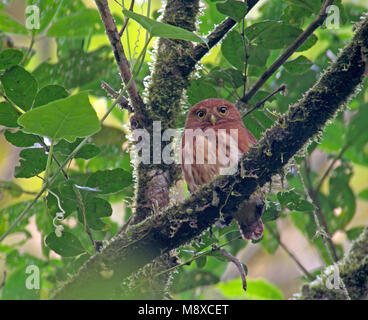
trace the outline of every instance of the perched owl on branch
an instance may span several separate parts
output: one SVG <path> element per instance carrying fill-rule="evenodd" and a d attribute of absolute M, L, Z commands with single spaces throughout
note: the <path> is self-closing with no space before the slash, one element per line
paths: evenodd
<path fill-rule="evenodd" d="M 257 142 L 253 135 L 244 125 L 241 116 L 234 104 L 222 99 L 215 99 L 211 98 L 200 102 L 193 106 L 188 112 L 186 121 L 184 134 L 182 138 L 182 171 L 189 190 L 192 193 L 196 191 L 198 187 L 211 181 L 218 175 L 223 174 L 233 174 L 237 167 L 236 165 L 241 156 L 249 150 L 249 147 Z M 259 239 L 263 233 L 263 225 L 261 219 L 264 209 L 264 195 L 261 193 L 253 194 L 251 198 L 243 203 L 237 212 L 233 213 L 233 216 L 236 220 L 239 226 L 242 237 L 246 239 Z M 252 214 L 249 214 L 249 210 L 252 210 Z M 228 224 L 232 221 L 225 221 Z"/>

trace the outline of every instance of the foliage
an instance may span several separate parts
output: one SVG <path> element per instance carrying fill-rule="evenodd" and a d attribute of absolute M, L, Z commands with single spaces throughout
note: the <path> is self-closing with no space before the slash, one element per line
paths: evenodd
<path fill-rule="evenodd" d="M 115 109 L 111 114 L 121 127 L 117 128 L 103 124 L 98 118 L 92 102 L 107 95 L 100 86 L 102 80 L 117 90 L 121 84 L 110 47 L 100 41 L 104 28 L 97 10 L 86 7 L 82 1 L 36 1 L 28 0 L 28 4 L 40 4 L 41 13 L 40 29 L 29 30 L 10 15 L 0 3 L 0 125 L 7 143 L 20 149 L 20 164 L 15 167 L 14 177 L 30 179 L 42 175 L 43 183 L 50 191 L 44 199 L 39 199 L 14 230 L 28 239 L 32 236 L 27 228 L 31 217 L 35 217 L 35 222 L 42 239 L 42 259 L 18 251 L 25 238 L 12 245 L 0 244 L 0 258 L 4 256 L 9 274 L 2 292 L 3 299 L 32 299 L 49 298 L 58 284 L 77 272 L 78 268 L 95 252 L 96 245 L 112 238 L 118 230 L 117 224 L 111 220 L 112 204 L 123 201 L 127 204 L 125 221 L 129 218 L 132 205 L 134 176 L 128 148 L 128 132 L 122 127 L 128 123 L 126 113 Z M 269 193 L 263 220 L 274 232 L 266 229 L 260 244 L 267 254 L 274 254 L 280 246 L 280 236 L 276 223 L 276 219 L 291 221 L 317 250 L 326 265 L 333 262 L 321 238 L 316 236 L 318 229 L 314 215 L 320 211 L 324 217 L 330 238 L 339 231 L 345 233 L 350 241 L 356 239 L 363 228 L 349 226 L 356 213 L 357 198 L 368 200 L 368 188 L 357 194 L 353 191 L 351 180 L 355 165 L 368 167 L 367 132 L 368 104 L 366 82 L 360 92 L 326 129 L 322 136 L 296 158 L 283 175 L 285 187 L 281 192 Z M 221 97 L 235 103 L 275 60 L 301 33 L 319 10 L 321 1 L 266 1 L 261 7 L 257 18 L 248 20 L 245 16 L 247 9 L 245 3 L 229 0 L 222 2 L 206 0 L 198 34 L 157 21 L 157 14 L 148 17 L 119 8 L 114 16 L 120 28 L 127 16 L 136 21 L 154 37 L 164 37 L 203 43 L 206 34 L 227 16 L 239 22 L 222 41 L 218 56 L 209 55 L 203 62 L 204 68 L 198 69 L 188 87 L 184 110 L 202 99 Z M 250 101 L 253 105 L 285 82 L 289 94 L 276 96 L 266 102 L 264 109 L 255 111 L 243 121 L 258 140 L 262 135 L 286 109 L 306 92 L 352 34 L 350 21 L 358 21 L 365 9 L 352 2 L 342 6 L 338 0 L 342 16 L 340 30 L 321 29 L 314 33 Z M 224 299 L 283 299 L 280 289 L 264 280 L 250 279 L 247 293 L 242 292 L 240 278 L 223 284 L 220 279 L 229 260 L 217 251 L 220 246 L 235 256 L 248 245 L 241 239 L 236 223 L 224 228 L 215 227 L 178 251 L 182 264 L 175 276 L 171 292 L 177 298 L 195 298 L 197 289 L 211 286 L 220 292 Z M 30 194 L 14 181 L 0 181 L 0 196 L 6 196 L 8 200 L 0 209 L 0 237 L 8 230 L 31 202 L 22 196 Z M 45 36 L 57 40 L 57 57 L 52 61 L 40 61 L 33 49 L 33 42 Z M 326 177 L 310 168 L 311 154 L 317 150 L 324 153 L 335 163 Z M 25 268 L 32 264 L 41 268 L 41 289 L 35 291 L 24 289 Z M 134 76 L 141 92 L 149 73 L 149 58 L 146 58 L 140 72 Z M 27 50 L 20 47 L 8 47 L 13 35 L 26 35 L 31 44 Z M 131 53 L 135 52 L 134 43 L 139 38 L 126 41 Z M 342 259 L 344 252 L 342 247 L 335 245 L 337 257 Z M 56 225 L 62 224 L 64 229 L 60 237 L 55 231 Z M 179 117 L 177 127 L 184 127 L 184 117 Z M 56 219 L 59 212 L 63 212 L 63 222 Z M 128 26 L 136 29 L 138 25 L 131 21 Z M 67 166 L 60 170 L 60 165 L 66 161 Z M 137 57 L 131 56 L 132 66 Z M 61 259 L 50 254 L 53 250 Z"/>

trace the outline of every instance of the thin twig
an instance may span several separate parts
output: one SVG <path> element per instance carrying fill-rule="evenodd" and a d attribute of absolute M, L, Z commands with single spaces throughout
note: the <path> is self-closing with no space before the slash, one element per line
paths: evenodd
<path fill-rule="evenodd" d="M 289 57 L 301 46 L 318 27 L 322 25 L 327 17 L 326 8 L 334 2 L 334 0 L 325 0 L 318 15 L 311 23 L 304 32 L 301 33 L 297 38 L 285 51 L 262 75 L 253 85 L 249 91 L 245 95 L 241 100 L 241 101 L 247 104 L 250 100 L 273 74 L 277 71 L 280 66 L 284 64 Z"/>
<path fill-rule="evenodd" d="M 0 284 L 0 290 L 3 288 L 6 282 L 6 278 L 7 274 L 5 269 L 3 272 L 3 279 L 1 283 Z"/>
<path fill-rule="evenodd" d="M 101 81 L 101 86 L 108 94 L 110 96 L 115 99 L 119 96 L 119 93 L 115 91 L 112 87 L 105 82 L 103 81 Z M 128 100 L 124 97 L 122 96 L 119 100 L 119 102 L 118 102 L 122 109 L 126 109 L 130 112 L 133 112 Z"/>
<path fill-rule="evenodd" d="M 212 47 L 213 47 L 235 26 L 237 22 L 231 18 L 227 18 L 217 26 L 206 38 L 206 44 L 199 44 L 194 48 L 194 52 L 193 56 L 195 61 L 200 61 L 202 57 L 206 55 Z M 248 8 L 248 13 L 260 0 L 248 0 L 246 1 Z"/>
<path fill-rule="evenodd" d="M 126 87 L 132 106 L 134 110 L 135 116 L 139 124 L 144 128 L 148 118 L 146 109 L 142 98 L 138 90 L 135 82 L 132 77 L 132 73 L 130 69 L 129 63 L 126 57 L 119 33 L 116 26 L 114 19 L 110 11 L 107 0 L 95 0 L 101 19 L 103 23 L 114 54 L 117 65 L 122 79 Z"/>
<path fill-rule="evenodd" d="M 244 115 L 242 115 L 242 119 L 244 119 L 244 118 L 255 110 L 262 106 L 263 104 L 275 95 L 280 92 L 285 92 L 286 90 L 286 84 L 281 84 L 279 88 L 274 91 L 266 97 L 265 98 L 258 102 L 251 108 L 247 111 L 246 111 Z"/>
<path fill-rule="evenodd" d="M 340 160 L 343 155 L 346 151 L 351 145 L 352 144 L 346 143 L 344 146 L 330 164 L 321 178 L 316 187 L 315 190 L 317 193 L 321 188 L 323 183 L 330 173 L 337 161 Z"/>
<path fill-rule="evenodd" d="M 125 20 L 123 25 L 122 28 L 119 33 L 119 37 L 121 38 L 127 25 L 129 21 L 129 17 L 128 16 Z M 130 6 L 129 11 L 133 11 L 133 7 L 134 7 L 135 0 L 132 0 Z"/>
<path fill-rule="evenodd" d="M 246 273 L 242 263 L 235 257 L 223 249 L 219 249 L 218 251 L 224 256 L 234 263 L 238 270 L 239 271 L 242 282 L 242 286 L 245 292 L 247 290 Z"/>
<path fill-rule="evenodd" d="M 35 40 L 35 36 L 33 32 L 32 32 L 30 44 L 26 53 L 24 56 L 24 57 L 21 63 L 21 66 L 24 66 L 27 61 L 28 58 L 32 51 L 33 45 L 34 47 Z"/>
<path fill-rule="evenodd" d="M 93 238 L 92 233 L 87 221 L 86 210 L 85 204 L 84 204 L 82 196 L 80 192 L 76 186 L 74 184 L 73 186 L 73 190 L 77 197 L 80 211 L 82 215 L 85 228 L 85 232 L 86 232 L 96 252 L 100 251 L 99 250 L 98 245 L 94 239 Z"/>
<path fill-rule="evenodd" d="M 37 135 L 37 137 L 40 143 L 43 148 L 47 153 L 49 152 L 49 148 L 45 143 L 41 137 L 42 136 Z M 62 165 L 60 163 L 54 154 L 52 154 L 52 158 L 59 167 Z M 66 180 L 69 180 L 69 178 L 67 174 L 63 168 L 62 171 L 61 171 L 64 176 Z"/>
<path fill-rule="evenodd" d="M 132 222 L 133 216 L 134 215 L 131 215 L 126 222 L 118 232 L 118 234 L 120 234 L 125 233 L 125 232 L 128 228 L 131 222 Z"/>
<path fill-rule="evenodd" d="M 243 43 L 245 60 L 244 63 L 244 75 L 243 92 L 243 96 L 245 95 L 247 87 L 248 81 L 247 73 L 248 67 L 249 54 L 247 46 L 248 44 L 245 34 L 245 16 L 242 21 L 242 31 L 241 35 Z"/>
<path fill-rule="evenodd" d="M 312 281 L 314 278 L 310 272 L 305 268 L 299 260 L 287 247 L 281 240 L 280 236 L 266 223 L 265 224 L 265 225 L 268 230 L 271 234 L 278 242 L 280 246 L 287 254 L 298 266 L 308 279 Z"/>
<path fill-rule="evenodd" d="M 310 171 L 309 166 L 306 159 L 305 161 L 305 165 L 307 180 L 308 178 L 309 188 L 307 188 L 301 173 L 299 169 L 297 169 L 297 172 L 305 194 L 308 201 L 314 206 L 313 215 L 316 225 L 317 231 L 315 236 L 321 236 L 325 247 L 331 261 L 335 263 L 338 259 L 337 253 L 334 245 L 332 241 L 327 222 L 321 209 L 320 204 L 318 198 L 318 194 L 315 194 L 314 191 L 310 176 Z"/>

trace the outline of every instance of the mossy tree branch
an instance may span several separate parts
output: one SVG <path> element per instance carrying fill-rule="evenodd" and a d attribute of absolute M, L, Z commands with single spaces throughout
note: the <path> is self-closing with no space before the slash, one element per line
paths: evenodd
<path fill-rule="evenodd" d="M 368 226 L 363 231 L 360 236 L 353 244 L 346 256 L 336 264 L 336 268 L 338 268 L 338 276 L 333 280 L 337 281 L 340 278 L 343 282 L 349 294 L 352 299 L 360 299 L 368 297 Z M 298 298 L 308 300 L 324 300 L 329 299 L 333 300 L 340 299 L 345 299 L 344 293 L 341 289 L 328 289 L 326 283 L 330 277 L 334 278 L 335 268 L 329 266 L 324 271 L 321 276 L 314 281 L 303 286 L 302 291 Z M 332 280 L 331 285 L 335 285 Z"/>
<path fill-rule="evenodd" d="M 367 74 L 368 66 L 368 18 L 364 18 L 358 27 L 355 36 L 340 54 L 338 58 L 325 72 L 313 87 L 295 104 L 289 107 L 289 111 L 277 121 L 271 129 L 267 130 L 256 146 L 243 156 L 238 165 L 238 172 L 230 176 L 220 176 L 181 203 L 173 206 L 158 215 L 151 216 L 130 228 L 128 232 L 115 238 L 99 253 L 92 257 L 68 283 L 63 286 L 55 296 L 56 299 L 91 298 L 105 298 L 117 288 L 122 280 L 157 257 L 192 240 L 213 224 L 222 215 L 229 215 L 260 186 L 266 183 L 300 150 L 322 131 L 329 120 L 333 119 L 336 114 L 355 92 Z"/>

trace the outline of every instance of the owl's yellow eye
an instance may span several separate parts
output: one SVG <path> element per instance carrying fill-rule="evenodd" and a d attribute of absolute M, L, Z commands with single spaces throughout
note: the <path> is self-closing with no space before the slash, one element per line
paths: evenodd
<path fill-rule="evenodd" d="M 204 110 L 200 110 L 197 112 L 197 116 L 199 119 L 203 119 L 206 113 Z"/>
<path fill-rule="evenodd" d="M 221 115 L 226 115 L 228 111 L 227 107 L 223 106 L 219 108 L 218 111 Z"/>

